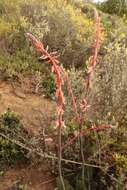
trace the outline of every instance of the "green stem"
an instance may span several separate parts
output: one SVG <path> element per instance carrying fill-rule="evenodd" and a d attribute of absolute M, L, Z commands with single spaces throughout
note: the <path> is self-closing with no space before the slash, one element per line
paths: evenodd
<path fill-rule="evenodd" d="M 62 186 L 62 190 L 65 190 L 65 186 L 62 174 L 62 140 L 61 136 L 62 138 L 61 129 L 61 121 L 62 115 L 60 115 L 59 118 L 59 122 L 58 137 L 58 147 L 59 145 L 58 150 L 59 148 L 58 155 L 58 163 L 59 173 L 60 181 Z"/>
<path fill-rule="evenodd" d="M 82 184 L 83 190 L 85 187 L 85 166 L 84 165 L 85 161 L 83 147 L 83 138 L 81 135 L 80 140 L 80 148 L 82 161 Z"/>

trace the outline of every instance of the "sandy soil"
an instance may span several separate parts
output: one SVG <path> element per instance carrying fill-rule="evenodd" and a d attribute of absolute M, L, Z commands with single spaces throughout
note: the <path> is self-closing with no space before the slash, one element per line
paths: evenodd
<path fill-rule="evenodd" d="M 38 133 L 40 129 L 45 123 L 48 117 L 50 117 L 53 112 L 54 114 L 54 103 L 46 99 L 42 96 L 37 95 L 33 94 L 24 94 L 20 88 L 14 88 L 10 83 L 0 81 L 0 111 L 1 113 L 5 111 L 9 108 L 13 111 L 17 112 L 21 118 L 21 120 L 24 126 L 28 131 L 29 132 L 34 135 L 38 134 Z M 25 166 L 13 168 L 8 168 L 6 172 L 4 172 L 4 175 L 0 177 L 0 190 L 10 190 L 11 185 L 14 184 L 15 181 L 20 180 L 24 183 L 22 184 L 27 184 L 28 186 L 28 190 L 53 190 L 54 188 L 54 176 L 51 176 L 51 175 L 48 168 L 47 167 L 45 163 L 44 165 L 38 166 Z"/>

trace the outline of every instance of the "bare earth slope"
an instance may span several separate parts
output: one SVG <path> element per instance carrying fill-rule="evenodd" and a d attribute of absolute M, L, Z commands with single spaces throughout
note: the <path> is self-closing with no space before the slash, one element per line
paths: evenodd
<path fill-rule="evenodd" d="M 36 135 L 45 122 L 43 119 L 46 118 L 51 115 L 52 112 L 54 112 L 54 105 L 55 104 L 48 100 L 46 100 L 43 96 L 39 96 L 34 94 L 24 94 L 21 89 L 17 88 L 13 88 L 13 87 L 10 83 L 4 82 L 0 82 L 0 113 L 6 111 L 8 107 L 9 108 L 13 111 L 17 112 L 21 118 L 22 122 L 24 126 L 31 134 Z M 17 180 L 19 180 L 23 181 L 23 183 L 28 185 L 28 190 L 54 190 L 53 186 L 52 181 L 54 178 L 49 172 L 45 164 L 43 165 L 45 166 L 31 166 L 25 167 L 27 166 L 20 166 L 19 168 L 7 169 L 9 170 L 4 173 L 4 176 L 0 176 L 0 190 L 10 190 L 10 186 Z M 46 183 L 44 182 L 47 181 Z"/>
<path fill-rule="evenodd" d="M 54 104 L 50 101 L 46 99 L 42 96 L 40 96 L 32 94 L 24 94 L 20 88 L 16 88 L 14 89 L 11 84 L 4 82 L 0 82 L 0 112 L 3 112 L 7 110 L 7 108 L 9 108 L 13 111 L 18 112 L 21 117 L 22 122 L 27 129 L 36 134 L 40 128 L 43 123 L 43 119 L 51 115 L 54 111 Z"/>

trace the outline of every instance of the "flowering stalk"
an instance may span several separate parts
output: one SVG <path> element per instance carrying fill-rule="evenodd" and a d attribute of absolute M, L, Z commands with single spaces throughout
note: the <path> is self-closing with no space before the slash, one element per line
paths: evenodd
<path fill-rule="evenodd" d="M 83 120 L 83 116 L 84 112 L 86 112 L 89 107 L 89 106 L 87 102 L 84 98 L 80 104 L 81 111 L 79 114 L 79 111 L 77 107 L 77 104 L 75 96 L 74 96 L 70 81 L 67 73 L 65 73 L 65 79 L 67 83 L 68 91 L 72 101 L 72 105 L 74 109 L 76 117 L 79 127 L 80 132 L 79 132 L 80 144 L 80 148 L 82 160 L 83 163 L 82 168 L 82 183 L 83 189 L 85 185 L 84 184 L 85 179 L 84 173 L 85 171 L 84 164 L 85 161 L 84 156 L 83 137 L 83 134 L 86 132 L 82 132 Z M 91 87 L 91 83 L 94 70 L 95 66 L 96 66 L 97 62 L 98 51 L 100 47 L 101 31 L 100 23 L 100 19 L 98 15 L 98 13 L 96 9 L 94 9 L 95 21 L 95 42 L 93 48 L 93 54 L 90 59 L 90 67 L 88 69 L 88 73 L 87 71 L 88 76 L 87 81 L 87 89 L 86 94 Z M 95 131 L 98 129 L 94 128 L 91 128 L 89 131 L 96 129 Z M 63 147 L 67 147 L 70 142 L 69 142 Z M 71 141 L 73 144 L 74 139 L 72 139 Z M 77 137 L 76 138 L 77 140 Z"/>
<path fill-rule="evenodd" d="M 35 46 L 37 51 L 39 51 L 42 55 L 43 59 L 48 61 L 52 68 L 52 72 L 54 73 L 55 77 L 56 92 L 57 108 L 57 120 L 56 124 L 58 128 L 58 142 L 59 146 L 58 149 L 59 158 L 58 162 L 59 168 L 59 172 L 61 183 L 63 187 L 63 190 L 65 190 L 64 182 L 63 181 L 61 165 L 62 155 L 62 149 L 66 148 L 67 146 L 72 144 L 77 138 L 80 138 L 80 148 L 82 160 L 82 185 L 84 190 L 85 183 L 84 169 L 85 170 L 84 164 L 85 160 L 84 157 L 83 136 L 93 131 L 98 131 L 106 129 L 111 127 L 107 125 L 95 126 L 92 127 L 83 131 L 83 127 L 84 119 L 83 115 L 87 110 L 89 106 L 86 100 L 87 99 L 83 99 L 80 105 L 80 111 L 78 108 L 77 102 L 72 90 L 71 83 L 70 81 L 67 73 L 63 73 L 65 74 L 65 80 L 67 84 L 68 90 L 68 92 L 71 98 L 73 107 L 78 125 L 79 125 L 79 131 L 77 135 L 72 139 L 62 148 L 61 130 L 63 125 L 63 117 L 64 109 L 63 111 L 64 101 L 64 97 L 62 89 L 63 82 L 62 77 L 62 69 L 59 65 L 58 56 L 57 52 L 48 53 L 47 49 L 45 49 L 43 44 L 35 38 L 32 34 L 28 33 L 27 32 L 27 37 L 32 41 Z M 94 69 L 97 63 L 98 49 L 99 51 L 100 45 L 100 38 L 101 32 L 100 23 L 100 19 L 96 10 L 95 8 L 94 12 L 95 16 L 95 24 L 96 36 L 95 43 L 93 49 L 93 54 L 90 59 L 90 66 L 88 69 L 87 90 L 91 88 L 91 83 Z"/>
<path fill-rule="evenodd" d="M 91 83 L 93 75 L 93 72 L 95 67 L 97 63 L 97 61 L 98 51 L 100 47 L 101 37 L 101 33 L 100 20 L 100 16 L 99 18 L 98 13 L 96 9 L 94 9 L 95 25 L 95 37 L 96 35 L 95 40 L 95 42 L 93 46 L 93 54 L 90 59 L 90 67 L 88 69 L 88 73 L 87 71 L 88 76 L 87 83 L 87 88 L 90 88 L 91 87 Z"/>
<path fill-rule="evenodd" d="M 100 47 L 101 31 L 100 23 L 100 19 L 98 15 L 98 13 L 96 9 L 94 9 L 95 25 L 95 43 L 93 47 L 93 54 L 90 59 L 90 66 L 88 70 L 87 88 L 87 90 L 86 94 L 91 87 L 91 83 L 93 75 L 94 69 L 97 63 L 97 61 L 98 51 Z M 80 146 L 81 150 L 81 154 L 83 163 L 82 168 L 82 180 L 84 177 L 84 164 L 85 160 L 84 158 L 83 143 L 83 139 L 81 134 L 80 138 L 80 142 L 81 142 Z M 82 105 L 83 106 L 85 111 L 86 111 L 87 107 L 88 107 L 87 102 L 84 98 L 84 102 L 83 100 Z M 82 133 L 82 127 L 80 132 Z"/>
<path fill-rule="evenodd" d="M 62 77 L 62 72 L 61 67 L 57 64 L 59 64 L 58 57 L 59 57 L 57 53 L 57 52 L 48 53 L 47 49 L 44 48 L 44 45 L 31 34 L 30 33 L 26 33 L 27 37 L 32 41 L 35 46 L 36 50 L 42 54 L 42 56 L 41 58 L 48 61 L 49 64 L 51 65 L 52 69 L 51 69 L 55 76 L 56 93 L 57 107 L 57 120 L 56 124 L 58 128 L 58 145 L 59 143 L 58 150 L 59 158 L 58 162 L 59 170 L 59 174 L 62 186 L 63 186 L 63 190 L 65 190 L 65 187 L 62 175 L 61 161 L 62 159 L 62 148 L 61 150 L 62 145 L 61 132 L 63 124 L 63 114 L 64 110 L 63 109 L 64 101 L 64 97 L 62 89 L 63 82 Z"/>
<path fill-rule="evenodd" d="M 100 23 L 100 19 L 98 15 L 98 13 L 96 9 L 94 9 L 95 25 L 95 42 L 93 46 L 93 54 L 90 59 L 90 67 L 88 69 L 87 75 L 88 73 L 88 75 L 86 87 L 87 87 L 86 91 L 86 95 L 91 87 L 91 85 L 94 69 L 97 63 L 97 61 L 98 51 L 100 47 L 101 31 Z M 82 128 L 81 127 L 79 138 L 80 136 L 80 145 L 82 160 L 83 163 L 82 168 L 82 180 L 84 181 L 85 176 L 84 175 L 84 170 L 85 170 L 84 166 L 85 158 L 84 160 L 83 140 L 82 135 L 83 137 L 84 132 L 82 132 Z M 80 106 L 83 110 L 83 112 L 87 112 L 86 111 L 89 106 L 87 103 L 86 99 L 85 99 L 81 102 L 81 106 Z M 96 128 L 92 128 L 88 131 L 97 130 Z"/>

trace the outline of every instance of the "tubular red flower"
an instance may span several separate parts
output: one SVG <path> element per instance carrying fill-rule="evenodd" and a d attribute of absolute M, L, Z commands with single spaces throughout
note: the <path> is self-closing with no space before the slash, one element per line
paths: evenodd
<path fill-rule="evenodd" d="M 62 76 L 62 72 L 61 67 L 57 64 L 59 63 L 58 59 L 59 55 L 58 56 L 57 52 L 48 53 L 48 52 L 44 47 L 44 45 L 31 34 L 30 33 L 26 33 L 27 37 L 31 40 L 35 47 L 37 51 L 41 53 L 44 60 L 48 60 L 48 63 L 52 65 L 51 69 L 55 76 L 56 93 L 57 105 L 57 112 L 59 120 L 59 125 L 61 125 L 63 123 L 62 118 L 63 113 L 64 97 L 62 89 L 63 81 Z"/>

